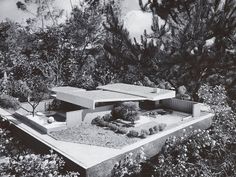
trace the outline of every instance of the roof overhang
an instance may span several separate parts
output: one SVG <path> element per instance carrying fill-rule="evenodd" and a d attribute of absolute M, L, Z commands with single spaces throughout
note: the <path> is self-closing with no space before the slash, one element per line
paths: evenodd
<path fill-rule="evenodd" d="M 111 84 L 97 87 L 98 90 L 87 91 L 83 89 L 72 87 L 64 86 L 66 87 L 58 87 L 52 88 L 52 91 L 56 93 L 56 98 L 63 101 L 91 109 L 95 109 L 96 103 L 112 102 L 133 101 L 147 100 L 156 101 L 158 100 L 171 98 L 175 97 L 175 91 L 170 90 L 160 89 L 149 87 L 140 86 L 118 83 L 116 84 Z"/>

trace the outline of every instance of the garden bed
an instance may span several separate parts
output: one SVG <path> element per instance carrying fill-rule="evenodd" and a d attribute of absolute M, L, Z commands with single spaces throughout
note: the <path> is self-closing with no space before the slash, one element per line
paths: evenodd
<path fill-rule="evenodd" d="M 58 140 L 77 143 L 84 144 L 99 146 L 114 148 L 118 148 L 118 149 L 141 140 L 140 138 L 145 138 L 159 132 L 180 124 L 183 122 L 182 118 L 187 116 L 189 116 L 185 114 L 183 115 L 177 112 L 173 112 L 167 115 L 162 115 L 155 118 L 146 116 L 140 116 L 140 118 L 133 126 L 127 127 L 123 125 L 130 123 L 122 120 L 117 120 L 109 122 L 104 121 L 102 123 L 106 122 L 106 125 L 108 124 L 111 126 L 103 126 L 94 125 L 87 123 L 82 124 L 74 127 L 58 131 L 53 131 L 48 134 Z M 113 129 L 111 125 L 125 129 L 126 133 L 120 133 L 119 130 Z M 139 135 L 129 135 L 129 131 L 135 131 Z M 155 131 L 155 130 L 150 133 L 149 130 L 156 126 L 159 130 Z M 161 124 L 165 125 L 161 131 L 159 126 Z M 147 134 L 143 136 L 142 134 L 143 130 L 147 132 Z"/>
<path fill-rule="evenodd" d="M 52 137 L 58 140 L 71 142 L 85 144 L 100 146 L 114 148 L 121 148 L 124 146 L 131 144 L 141 139 L 137 138 L 130 138 L 125 135 L 119 134 L 105 128 L 99 127 L 98 126 L 85 123 L 78 126 L 76 126 L 72 128 L 68 128 L 64 130 L 58 131 L 54 131 L 49 133 Z"/>

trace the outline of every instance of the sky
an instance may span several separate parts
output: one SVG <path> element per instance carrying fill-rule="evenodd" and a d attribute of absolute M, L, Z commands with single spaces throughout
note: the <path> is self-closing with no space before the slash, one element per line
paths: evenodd
<path fill-rule="evenodd" d="M 131 38 L 135 37 L 139 40 L 141 34 L 143 34 L 145 28 L 147 32 L 151 32 L 152 17 L 150 13 L 144 13 L 140 10 L 138 2 L 138 0 L 122 0 L 122 3 L 121 8 L 123 12 L 122 13 L 122 17 L 124 21 L 124 25 L 128 30 L 130 33 Z M 0 0 L 0 21 L 2 21 L 8 18 L 14 21 L 16 21 L 23 24 L 28 17 L 30 17 L 30 14 L 21 11 L 17 9 L 16 4 L 17 0 Z M 70 0 L 55 0 L 55 6 L 57 7 L 65 10 L 65 14 L 69 15 L 71 10 L 71 7 Z M 79 0 L 71 0 L 72 4 L 74 5 L 79 4 Z M 25 0 L 20 0 L 23 1 Z"/>

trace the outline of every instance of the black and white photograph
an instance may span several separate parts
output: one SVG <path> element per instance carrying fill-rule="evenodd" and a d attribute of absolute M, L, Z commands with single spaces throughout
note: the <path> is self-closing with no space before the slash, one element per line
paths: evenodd
<path fill-rule="evenodd" d="M 236 0 L 0 0 L 0 177 L 236 177 Z"/>

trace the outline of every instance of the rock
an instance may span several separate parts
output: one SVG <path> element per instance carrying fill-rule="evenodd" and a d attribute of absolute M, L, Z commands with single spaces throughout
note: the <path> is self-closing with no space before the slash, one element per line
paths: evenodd
<path fill-rule="evenodd" d="M 55 121 L 54 117 L 50 116 L 47 121 L 49 124 L 50 124 L 54 122 L 55 122 Z"/>

